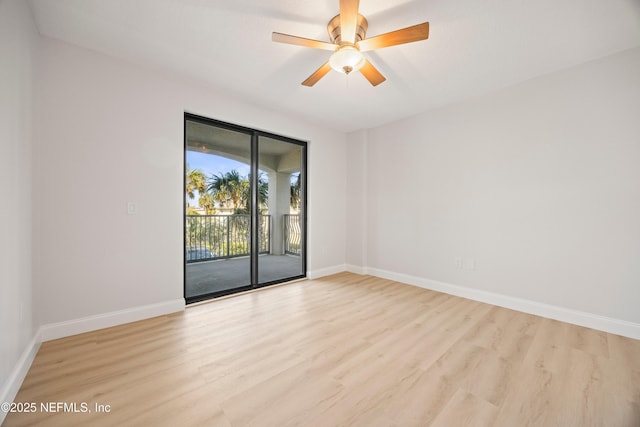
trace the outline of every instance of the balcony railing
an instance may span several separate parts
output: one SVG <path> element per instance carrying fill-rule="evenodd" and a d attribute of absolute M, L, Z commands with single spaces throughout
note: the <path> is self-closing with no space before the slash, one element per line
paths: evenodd
<path fill-rule="evenodd" d="M 246 256 L 250 255 L 250 215 L 233 214 L 235 215 L 187 215 L 185 220 L 186 258 L 187 262 L 192 262 Z M 259 215 L 259 254 L 270 253 L 271 229 L 270 225 L 271 215 Z"/>
<path fill-rule="evenodd" d="M 284 250 L 286 254 L 297 255 L 301 255 L 301 244 L 302 230 L 300 222 L 300 215 L 284 214 Z"/>

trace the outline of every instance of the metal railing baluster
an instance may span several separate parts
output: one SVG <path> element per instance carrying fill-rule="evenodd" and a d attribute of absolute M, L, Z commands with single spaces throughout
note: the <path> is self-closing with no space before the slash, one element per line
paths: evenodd
<path fill-rule="evenodd" d="M 232 214 L 234 215 L 187 215 L 185 222 L 187 247 L 185 256 L 188 263 L 200 261 L 249 256 L 249 231 L 250 215 Z M 259 253 L 270 253 L 271 230 L 270 223 L 271 215 L 260 215 L 260 238 Z"/>

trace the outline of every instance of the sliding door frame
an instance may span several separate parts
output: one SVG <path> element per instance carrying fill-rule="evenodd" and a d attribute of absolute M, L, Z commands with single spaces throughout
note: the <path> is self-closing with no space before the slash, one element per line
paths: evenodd
<path fill-rule="evenodd" d="M 280 135 L 185 112 L 183 123 L 184 128 L 183 167 L 183 183 L 182 187 L 183 199 L 182 227 L 183 241 L 182 261 L 183 265 L 183 293 L 187 304 L 198 302 L 236 293 L 250 290 L 307 277 L 307 199 L 308 195 L 307 160 L 307 141 L 300 140 Z M 186 188 L 187 158 L 188 145 L 187 136 L 187 121 L 192 121 L 249 135 L 251 136 L 251 158 L 250 171 L 251 181 L 250 242 L 250 285 L 188 297 L 187 292 L 186 261 L 185 257 L 186 249 L 186 217 L 187 213 Z M 302 202 L 301 211 L 302 217 L 301 250 L 301 266 L 302 274 L 295 276 L 263 283 L 259 283 L 258 267 L 259 241 L 259 223 L 257 219 L 259 214 L 258 197 L 259 163 L 259 137 L 265 137 L 293 144 L 300 146 L 302 154 L 300 176 L 300 184 L 302 195 Z"/>

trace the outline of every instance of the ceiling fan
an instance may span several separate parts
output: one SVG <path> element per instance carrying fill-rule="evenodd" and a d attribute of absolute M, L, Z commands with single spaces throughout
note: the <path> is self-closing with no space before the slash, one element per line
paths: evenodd
<path fill-rule="evenodd" d="M 364 57 L 361 52 L 428 39 L 430 23 L 426 22 L 402 29 L 369 38 L 365 38 L 368 27 L 368 23 L 365 17 L 358 13 L 359 0 L 340 0 L 340 13 L 329 21 L 327 28 L 331 42 L 326 42 L 280 33 L 272 32 L 272 41 L 332 51 L 334 52 L 326 63 L 319 68 L 304 81 L 302 85 L 311 87 L 323 77 L 332 69 L 345 74 L 359 70 L 372 85 L 376 86 L 387 79 Z"/>

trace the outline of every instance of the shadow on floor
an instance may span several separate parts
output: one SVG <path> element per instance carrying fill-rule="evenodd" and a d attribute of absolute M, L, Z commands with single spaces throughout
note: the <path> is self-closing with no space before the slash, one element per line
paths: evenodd
<path fill-rule="evenodd" d="M 186 298 L 237 288 L 250 285 L 250 257 L 228 259 L 192 263 L 186 264 Z M 288 255 L 263 255 L 258 257 L 258 268 L 259 284 L 303 275 L 301 257 Z"/>

